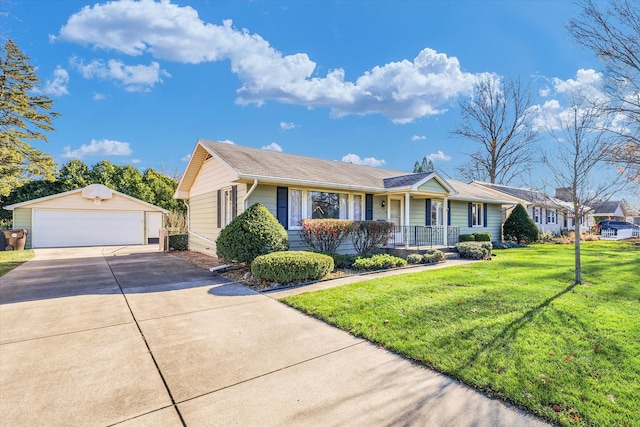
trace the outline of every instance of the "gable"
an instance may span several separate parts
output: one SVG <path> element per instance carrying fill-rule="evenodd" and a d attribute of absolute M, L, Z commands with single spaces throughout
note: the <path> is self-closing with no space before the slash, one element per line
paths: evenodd
<path fill-rule="evenodd" d="M 161 209 L 156 207 L 152 207 L 143 202 L 139 202 L 134 199 L 130 199 L 122 196 L 115 192 L 113 194 L 113 198 L 101 201 L 100 205 L 96 205 L 93 200 L 83 197 L 81 192 L 74 192 L 74 193 L 63 195 L 38 202 L 30 203 L 27 207 L 38 209 L 65 209 L 98 210 L 144 210 L 149 211 L 156 210 L 161 211 Z"/>
<path fill-rule="evenodd" d="M 445 194 L 449 193 L 445 187 L 436 180 L 432 178 L 421 185 L 418 188 L 419 191 L 423 191 L 431 193 Z"/>

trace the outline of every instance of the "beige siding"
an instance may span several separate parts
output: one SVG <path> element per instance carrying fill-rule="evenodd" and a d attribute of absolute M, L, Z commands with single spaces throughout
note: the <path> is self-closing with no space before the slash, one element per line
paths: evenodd
<path fill-rule="evenodd" d="M 430 179 L 430 180 L 426 182 L 422 185 L 417 188 L 421 191 L 423 191 L 437 193 L 446 195 L 448 192 L 444 187 L 434 179 Z"/>
<path fill-rule="evenodd" d="M 236 176 L 224 165 L 215 158 L 209 158 L 202 166 L 189 192 L 189 197 L 192 198 L 196 196 L 208 193 L 230 185 L 232 181 L 236 179 Z"/>
<path fill-rule="evenodd" d="M 494 242 L 502 241 L 502 216 L 501 205 L 493 204 L 484 204 L 488 208 L 487 217 L 488 227 L 468 227 L 468 202 L 462 201 L 451 201 L 451 225 L 459 227 L 460 234 L 470 234 L 478 232 L 490 232 Z"/>
<path fill-rule="evenodd" d="M 24 208 L 17 208 L 13 210 L 13 229 L 27 229 L 27 236 L 25 246 L 27 248 L 31 248 L 32 234 L 32 210 L 29 206 Z"/>
<path fill-rule="evenodd" d="M 381 207 L 382 201 L 387 201 L 387 195 L 381 196 L 374 195 L 373 200 L 373 220 L 387 220 L 387 213 L 386 209 Z"/>
<path fill-rule="evenodd" d="M 190 229 L 196 233 L 214 241 L 217 239 L 220 230 L 217 227 L 217 190 L 193 197 L 189 200 Z M 215 254 L 215 245 L 192 234 L 189 234 L 189 248 L 196 251 Z"/>
<path fill-rule="evenodd" d="M 141 211 L 145 210 L 149 211 L 151 208 L 147 205 L 126 198 L 114 193 L 111 199 L 102 200 L 100 204 L 96 205 L 91 199 L 84 198 L 79 191 L 76 193 L 51 199 L 29 205 L 30 208 L 41 209 L 58 209 L 87 210 L 102 211 L 107 210 L 130 211 Z"/>
<path fill-rule="evenodd" d="M 426 226 L 426 203 L 425 199 L 413 199 L 413 197 L 410 201 L 410 219 L 409 226 Z"/>
<path fill-rule="evenodd" d="M 276 190 L 278 186 L 268 185 L 261 185 L 259 184 L 249 197 L 247 207 L 248 207 L 256 203 L 259 203 L 263 205 L 275 216 L 277 216 L 276 202 L 277 196 Z"/>

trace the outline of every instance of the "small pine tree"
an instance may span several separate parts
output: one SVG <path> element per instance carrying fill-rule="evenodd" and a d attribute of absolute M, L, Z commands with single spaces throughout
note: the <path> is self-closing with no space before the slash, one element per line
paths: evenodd
<path fill-rule="evenodd" d="M 530 243 L 538 240 L 539 230 L 533 220 L 528 214 L 525 208 L 520 204 L 518 204 L 506 220 L 503 226 L 503 235 L 506 240 L 515 240 L 518 244 L 523 243 Z"/>
<path fill-rule="evenodd" d="M 289 249 L 288 235 L 285 229 L 263 204 L 256 203 L 234 219 L 221 231 L 216 243 L 216 251 L 219 258 L 230 261 L 251 263 L 257 256 L 273 252 L 284 251 Z"/>

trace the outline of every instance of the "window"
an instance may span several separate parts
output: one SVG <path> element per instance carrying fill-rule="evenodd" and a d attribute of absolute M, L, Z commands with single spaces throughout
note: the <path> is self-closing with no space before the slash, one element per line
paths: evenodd
<path fill-rule="evenodd" d="M 302 190 L 298 189 L 291 189 L 289 192 L 289 229 L 296 229 L 301 227 L 301 222 L 303 218 L 302 207 L 302 203 L 303 199 L 302 194 Z"/>
<path fill-rule="evenodd" d="M 541 208 L 535 207 L 533 209 L 533 219 L 536 224 L 541 224 Z"/>
<path fill-rule="evenodd" d="M 222 190 L 221 195 L 222 199 L 221 222 L 222 228 L 229 224 L 233 218 L 233 196 L 231 188 L 227 188 Z"/>
<path fill-rule="evenodd" d="M 308 210 L 307 217 L 314 219 L 348 219 L 348 195 L 340 193 L 316 192 L 308 192 Z"/>
<path fill-rule="evenodd" d="M 546 218 L 546 223 L 549 224 L 556 224 L 557 213 L 556 210 L 552 209 L 547 209 L 546 212 L 547 213 Z"/>
<path fill-rule="evenodd" d="M 362 195 L 354 195 L 353 198 L 353 220 L 358 221 L 362 220 Z"/>
<path fill-rule="evenodd" d="M 471 213 L 472 219 L 471 223 L 473 227 L 476 227 L 483 226 L 483 204 L 481 203 L 472 203 L 472 211 Z"/>
<path fill-rule="evenodd" d="M 443 225 L 443 202 L 441 201 L 432 201 L 431 206 L 431 224 L 429 225 Z"/>

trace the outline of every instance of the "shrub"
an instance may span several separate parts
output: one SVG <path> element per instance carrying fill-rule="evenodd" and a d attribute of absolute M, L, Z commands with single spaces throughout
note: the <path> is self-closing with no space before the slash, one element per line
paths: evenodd
<path fill-rule="evenodd" d="M 299 231 L 299 235 L 305 245 L 315 251 L 325 253 L 331 253 L 335 252 L 342 242 L 347 238 L 351 231 L 353 222 L 348 220 L 328 219 L 307 219 L 302 221 L 302 227 Z"/>
<path fill-rule="evenodd" d="M 409 254 L 407 257 L 407 263 L 410 264 L 418 264 L 423 263 L 423 255 L 419 254 Z"/>
<path fill-rule="evenodd" d="M 353 262 L 359 257 L 355 254 L 343 254 L 332 252 L 334 253 L 321 252 L 317 252 L 329 256 L 333 258 L 334 262 L 334 268 L 339 269 L 352 267 Z"/>
<path fill-rule="evenodd" d="M 492 234 L 489 232 L 478 232 L 473 234 L 475 241 L 480 242 L 491 242 L 492 240 Z"/>
<path fill-rule="evenodd" d="M 471 242 L 475 241 L 475 236 L 472 234 L 460 234 L 459 237 L 459 242 Z"/>
<path fill-rule="evenodd" d="M 531 243 L 538 240 L 539 231 L 536 225 L 525 209 L 521 204 L 518 204 L 506 220 L 503 226 L 503 235 L 506 240 L 515 240 L 518 244 L 523 243 Z"/>
<path fill-rule="evenodd" d="M 387 254 L 378 254 L 371 257 L 367 257 L 359 258 L 353 263 L 353 268 L 357 270 L 378 270 L 398 267 L 402 267 L 407 265 L 407 261 L 402 258 L 397 257 Z"/>
<path fill-rule="evenodd" d="M 175 235 L 168 235 L 168 249 L 176 251 L 188 251 L 188 234 L 177 234 Z"/>
<path fill-rule="evenodd" d="M 483 259 L 488 259 L 491 255 L 492 246 L 491 242 L 464 242 L 456 244 L 456 250 L 460 253 L 460 257 L 463 258 L 474 259 L 478 260 Z"/>
<path fill-rule="evenodd" d="M 226 261 L 247 262 L 253 261 L 257 256 L 275 252 L 288 250 L 289 245 L 287 232 L 278 221 L 263 204 L 256 203 L 234 219 L 222 230 L 216 242 L 218 257 Z"/>
<path fill-rule="evenodd" d="M 423 258 L 423 262 L 426 263 L 434 263 L 439 262 L 445 259 L 445 255 L 442 251 L 434 249 L 429 249 L 424 253 Z"/>
<path fill-rule="evenodd" d="M 334 265 L 333 258 L 327 255 L 317 253 L 302 251 L 288 251 L 284 252 L 277 252 L 259 256 L 255 258 L 251 265 L 251 272 L 257 278 L 285 284 L 318 279 L 324 277 L 334 269 Z"/>
<path fill-rule="evenodd" d="M 351 239 L 356 252 L 361 255 L 367 254 L 369 253 L 378 246 L 386 242 L 393 231 L 394 227 L 394 223 L 383 221 L 357 221 L 353 223 L 351 231 Z"/>
<path fill-rule="evenodd" d="M 493 245 L 493 249 L 505 249 L 516 248 L 520 248 L 524 247 L 524 245 L 513 242 L 499 242 L 494 244 Z"/>

